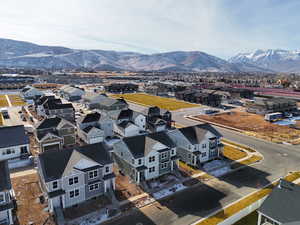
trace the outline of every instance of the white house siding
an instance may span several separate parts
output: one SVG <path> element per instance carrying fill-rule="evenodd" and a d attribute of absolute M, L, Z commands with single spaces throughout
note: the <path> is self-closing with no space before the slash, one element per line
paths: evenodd
<path fill-rule="evenodd" d="M 29 144 L 27 144 L 25 145 L 13 146 L 4 148 L 0 148 L 0 160 L 6 160 L 20 158 L 21 154 L 21 147 L 27 147 L 27 153 L 29 153 Z M 14 153 L 6 154 L 3 153 L 8 151 L 6 150 L 11 150 L 12 153 L 14 150 Z"/>
<path fill-rule="evenodd" d="M 141 130 L 145 130 L 146 128 L 146 117 L 143 115 L 142 114 L 138 115 L 135 119 L 134 122 Z"/>
<path fill-rule="evenodd" d="M 84 173 L 82 172 L 78 172 L 62 178 L 62 189 L 66 192 L 63 198 L 63 207 L 65 208 L 70 207 L 73 205 L 78 204 L 84 201 L 85 201 L 86 197 L 85 196 L 85 180 Z M 70 191 L 75 190 L 75 189 L 79 189 L 79 196 L 72 198 L 70 198 Z M 74 177 L 78 177 L 78 182 L 77 184 L 69 185 L 69 179 Z"/>

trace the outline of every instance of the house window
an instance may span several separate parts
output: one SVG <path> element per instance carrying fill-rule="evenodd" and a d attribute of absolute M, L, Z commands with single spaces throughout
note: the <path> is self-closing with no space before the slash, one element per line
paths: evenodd
<path fill-rule="evenodd" d="M 142 159 L 138 159 L 138 165 L 141 165 L 142 163 Z"/>
<path fill-rule="evenodd" d="M 80 195 L 79 194 L 79 192 L 80 194 L 79 189 L 75 189 L 75 197 Z"/>
<path fill-rule="evenodd" d="M 151 173 L 155 171 L 155 167 L 150 167 L 149 169 L 149 173 Z"/>
<path fill-rule="evenodd" d="M 94 183 L 96 184 L 89 185 L 89 191 L 91 191 L 99 189 L 99 183 Z"/>
<path fill-rule="evenodd" d="M 168 164 L 166 163 L 162 163 L 161 165 L 161 169 L 163 169 L 167 168 Z"/>
<path fill-rule="evenodd" d="M 202 144 L 202 148 L 206 148 L 206 144 Z"/>
<path fill-rule="evenodd" d="M 201 155 L 203 156 L 201 157 L 206 157 L 207 153 L 205 152 L 204 151 Z"/>
<path fill-rule="evenodd" d="M 175 149 L 171 150 L 171 155 L 174 155 L 175 154 L 175 150 L 173 150 Z"/>
<path fill-rule="evenodd" d="M 191 158 L 191 154 L 188 154 L 188 158 Z"/>
<path fill-rule="evenodd" d="M 56 181 L 55 180 L 52 184 L 52 188 L 55 189 L 59 188 L 58 187 L 58 182 Z"/>
<path fill-rule="evenodd" d="M 165 152 L 161 154 L 161 159 L 163 159 L 167 158 L 167 152 Z"/>
<path fill-rule="evenodd" d="M 73 177 L 75 178 L 70 178 L 69 181 L 69 185 L 77 184 L 78 182 L 78 177 Z"/>
<path fill-rule="evenodd" d="M 24 146 L 20 148 L 21 150 L 21 154 L 26 154 L 27 152 L 27 146 Z"/>
<path fill-rule="evenodd" d="M 4 195 L 2 194 L 0 194 L 0 203 L 4 202 Z"/>
<path fill-rule="evenodd" d="M 109 173 L 110 170 L 108 166 L 106 167 L 105 168 L 105 172 L 108 173 Z"/>
<path fill-rule="evenodd" d="M 150 158 L 149 156 L 149 163 L 156 161 L 155 160 L 155 156 L 151 156 Z"/>
<path fill-rule="evenodd" d="M 98 170 L 93 170 L 95 171 L 90 171 L 89 174 L 89 178 L 92 179 L 97 177 L 98 175 Z"/>

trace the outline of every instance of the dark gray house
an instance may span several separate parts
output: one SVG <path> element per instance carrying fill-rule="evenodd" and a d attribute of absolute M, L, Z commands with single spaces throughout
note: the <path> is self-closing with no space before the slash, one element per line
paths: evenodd
<path fill-rule="evenodd" d="M 87 145 L 59 151 L 45 152 L 39 155 L 38 160 L 38 171 L 40 178 L 41 185 L 48 201 L 50 211 L 53 212 L 57 208 L 67 208 L 84 202 L 92 198 L 95 198 L 102 195 L 113 194 L 113 190 L 115 189 L 115 176 L 113 172 L 113 162 L 110 157 L 106 146 L 102 143 L 97 143 L 95 144 Z"/>
<path fill-rule="evenodd" d="M 4 161 L 0 161 L 0 224 L 9 225 L 15 224 L 14 223 L 13 218 L 12 211 L 14 207 L 13 202 L 13 194 L 9 171 L 8 167 L 8 163 L 5 159 Z"/>
<path fill-rule="evenodd" d="M 165 174 L 171 173 L 178 168 L 178 159 L 176 155 L 176 147 L 172 140 L 168 136 L 165 132 L 158 132 L 145 135 L 141 135 L 123 138 L 120 142 L 115 143 L 113 150 L 113 154 L 115 162 L 117 163 L 119 168 L 123 173 L 131 178 L 135 183 L 139 184 L 145 181 L 152 179 L 156 179 Z"/>
<path fill-rule="evenodd" d="M 258 225 L 300 225 L 300 215 L 299 211 L 300 205 L 300 186 L 296 184 L 281 179 L 278 185 L 274 188 L 269 196 L 265 200 L 257 211 L 258 213 Z"/>
<path fill-rule="evenodd" d="M 60 149 L 64 147 L 65 146 L 70 146 L 75 145 L 76 141 L 76 127 L 70 122 L 62 118 L 54 116 L 50 118 L 46 118 L 38 124 L 37 125 L 35 131 L 35 136 L 37 140 L 40 145 L 41 152 Z"/>

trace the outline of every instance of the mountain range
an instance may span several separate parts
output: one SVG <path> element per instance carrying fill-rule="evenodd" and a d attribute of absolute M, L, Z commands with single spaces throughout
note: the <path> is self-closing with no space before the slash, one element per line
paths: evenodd
<path fill-rule="evenodd" d="M 154 54 L 144 54 L 133 52 L 126 52 L 95 50 L 88 50 L 74 49 L 56 46 L 44 46 L 26 42 L 0 38 L 0 67 L 13 68 L 59 69 L 71 69 L 84 68 L 98 70 L 119 70 L 142 71 L 198 71 L 233 72 L 263 72 L 284 71 L 291 72 L 300 71 L 300 54 L 297 52 L 292 52 L 281 50 L 258 50 L 252 53 L 245 53 L 236 55 L 227 61 L 200 51 L 178 51 Z"/>

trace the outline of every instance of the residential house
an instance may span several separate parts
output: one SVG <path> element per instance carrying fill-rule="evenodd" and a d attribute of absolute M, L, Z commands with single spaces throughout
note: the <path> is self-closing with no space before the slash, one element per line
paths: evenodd
<path fill-rule="evenodd" d="M 114 132 L 120 135 L 121 136 L 126 137 L 138 135 L 146 132 L 146 117 L 144 114 L 134 111 L 130 109 L 125 109 L 123 110 L 119 110 L 107 112 L 108 117 L 110 117 L 114 122 Z"/>
<path fill-rule="evenodd" d="M 201 124 L 198 125 L 176 129 L 168 132 L 169 137 L 170 137 L 177 147 L 177 154 L 181 160 L 190 165 L 195 166 L 200 166 L 204 163 L 211 160 L 218 158 L 222 152 L 222 144 L 220 143 L 220 139 L 222 136 L 218 131 L 208 124 Z"/>
<path fill-rule="evenodd" d="M 173 172 L 177 169 L 177 165 L 178 159 L 176 155 L 176 147 L 172 140 L 168 136 L 165 132 L 157 132 L 154 133 L 129 137 L 126 137 L 122 140 L 114 144 L 112 153 L 113 157 L 119 168 L 123 173 L 131 178 L 135 183 L 139 184 L 145 181 L 161 177 L 163 175 L 168 174 Z"/>
<path fill-rule="evenodd" d="M 35 135 L 38 142 L 40 146 L 41 152 L 55 150 L 63 148 L 63 146 L 71 146 L 76 144 L 76 127 L 70 122 L 62 118 L 54 116 L 55 117 L 46 118 L 38 124 L 37 125 L 35 131 Z"/>
<path fill-rule="evenodd" d="M 276 187 L 272 191 L 270 195 L 268 195 L 258 210 L 257 209 L 258 215 L 258 221 L 257 225 L 296 225 L 300 224 L 300 216 L 299 212 L 300 200 L 300 186 L 296 184 L 281 179 Z"/>
<path fill-rule="evenodd" d="M 161 112 L 161 110 L 159 107 L 153 106 L 155 107 L 150 107 L 145 114 L 146 116 L 147 129 L 152 132 L 157 132 L 169 129 L 172 127 L 173 120 L 172 119 L 172 115 L 170 111 Z"/>
<path fill-rule="evenodd" d="M 98 112 L 94 112 L 83 116 L 77 121 L 78 133 L 79 138 L 85 142 L 85 143 L 90 144 L 101 142 L 107 137 L 109 137 L 113 136 L 113 124 L 112 120 L 103 114 L 101 114 Z"/>
<path fill-rule="evenodd" d="M 50 212 L 56 212 L 58 208 L 63 209 L 77 205 L 90 199 L 105 195 L 110 196 L 115 188 L 115 176 L 113 172 L 113 162 L 110 157 L 105 145 L 101 143 L 94 144 L 71 148 L 60 151 L 44 152 L 38 156 L 38 171 L 40 178 L 41 186 L 47 198 Z"/>
<path fill-rule="evenodd" d="M 21 90 L 20 95 L 25 99 L 36 99 L 44 95 L 44 93 L 35 88 L 31 86 L 27 86 L 25 87 Z"/>
<path fill-rule="evenodd" d="M 24 159 L 28 159 L 29 155 L 30 155 L 29 144 L 29 139 L 27 135 L 26 134 L 25 129 L 23 125 L 19 125 L 17 126 L 8 126 L 0 127 L 0 161 L 3 160 L 8 160 L 10 164 L 11 163 L 17 162 Z"/>
<path fill-rule="evenodd" d="M 56 101 L 59 103 L 61 103 L 61 100 L 56 98 L 54 95 L 46 95 L 41 97 L 37 99 L 36 100 L 34 104 L 35 108 L 35 109 L 38 115 L 41 116 L 45 117 L 46 115 L 45 110 L 43 106 L 44 103 L 49 100 Z"/>
<path fill-rule="evenodd" d="M 12 210 L 14 209 L 13 198 L 13 194 L 9 171 L 8 167 L 8 163 L 5 159 L 4 161 L 0 161 L 0 178 L 1 176 L 0 183 L 0 224 L 6 225 L 10 225 L 14 224 L 13 215 Z"/>
<path fill-rule="evenodd" d="M 102 94 L 97 94 L 91 93 L 93 94 L 87 94 L 83 97 L 83 101 L 87 108 L 92 109 L 98 109 L 104 111 L 111 111 L 115 110 L 128 109 L 128 105 L 126 101 L 123 99 L 122 98 L 116 99 L 106 96 L 108 95 Z"/>
<path fill-rule="evenodd" d="M 73 86 L 66 85 L 62 87 L 61 87 L 59 91 L 60 91 L 61 96 L 69 101 L 76 101 L 80 100 L 85 93 L 84 89 Z"/>
<path fill-rule="evenodd" d="M 70 103 L 61 103 L 63 102 L 59 99 L 54 98 L 50 97 L 51 98 L 43 98 L 44 101 L 43 102 L 41 106 L 37 106 L 39 107 L 39 112 L 44 116 L 49 117 L 58 116 L 72 122 L 76 121 L 75 120 L 75 110 L 72 104 Z"/>

